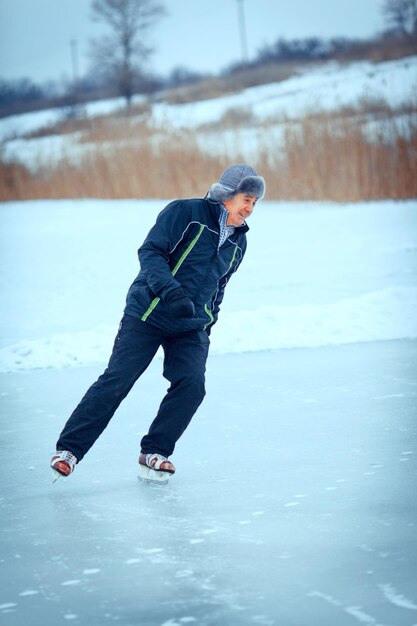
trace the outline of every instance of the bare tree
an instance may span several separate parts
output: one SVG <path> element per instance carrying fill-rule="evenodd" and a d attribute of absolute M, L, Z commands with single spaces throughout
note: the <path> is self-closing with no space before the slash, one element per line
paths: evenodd
<path fill-rule="evenodd" d="M 382 11 L 391 27 L 405 37 L 415 37 L 417 34 L 417 0 L 383 0 L 382 5 Z"/>
<path fill-rule="evenodd" d="M 148 57 L 152 51 L 144 42 L 147 30 L 165 14 L 165 7 L 157 0 L 93 0 L 91 7 L 93 20 L 103 23 L 109 27 L 110 33 L 92 41 L 91 56 L 96 67 L 106 74 L 110 80 L 115 82 L 119 93 L 125 97 L 127 106 L 130 106 L 133 94 L 141 74 L 143 63 Z"/>

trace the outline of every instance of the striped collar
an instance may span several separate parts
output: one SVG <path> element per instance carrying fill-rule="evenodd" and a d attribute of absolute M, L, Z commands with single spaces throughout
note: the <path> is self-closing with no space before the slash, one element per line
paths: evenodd
<path fill-rule="evenodd" d="M 219 203 L 221 208 L 219 219 L 220 232 L 219 241 L 219 248 L 235 231 L 235 226 L 227 226 L 228 211 L 222 203 Z"/>

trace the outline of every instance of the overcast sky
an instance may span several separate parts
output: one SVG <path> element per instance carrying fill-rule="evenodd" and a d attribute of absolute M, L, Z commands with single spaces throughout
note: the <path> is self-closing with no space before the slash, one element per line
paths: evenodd
<path fill-rule="evenodd" d="M 70 40 L 75 40 L 77 44 L 79 72 L 82 76 L 88 69 L 88 41 L 102 30 L 90 19 L 90 0 L 0 0 L 0 78 L 7 79 L 27 77 L 36 82 L 72 77 Z M 192 70 L 215 73 L 242 58 L 238 22 L 238 0 L 164 0 L 169 14 L 150 32 L 149 43 L 156 49 L 147 67 L 158 74 L 167 75 L 174 67 L 182 66 Z M 380 10 L 381 0 L 243 0 L 249 56 L 253 58 L 263 45 L 275 42 L 279 37 L 292 38 L 315 36 L 326 38 L 335 36 L 366 37 L 381 31 L 384 27 Z"/>

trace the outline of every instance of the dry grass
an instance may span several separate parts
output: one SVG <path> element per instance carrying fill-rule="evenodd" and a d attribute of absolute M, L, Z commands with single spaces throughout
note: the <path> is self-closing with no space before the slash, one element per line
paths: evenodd
<path fill-rule="evenodd" d="M 417 127 L 410 121 L 406 122 L 407 128 L 400 128 L 395 118 L 386 118 L 370 138 L 358 121 L 349 117 L 335 118 L 328 116 L 305 118 L 301 124 L 287 126 L 283 153 L 281 159 L 273 159 L 265 151 L 260 158 L 259 170 L 263 172 L 269 163 L 273 171 L 269 180 L 269 194 L 273 199 L 278 197 L 295 200 L 320 200 L 349 201 L 372 200 L 389 198 L 400 199 L 417 197 Z"/>
<path fill-rule="evenodd" d="M 7 179 L 0 168 L 0 200 L 41 198 L 84 198 L 88 197 L 111 198 L 169 198 L 175 196 L 201 195 L 204 191 L 205 181 L 207 186 L 217 178 L 219 170 L 226 166 L 225 162 L 203 153 L 188 145 L 179 146 L 178 142 L 164 141 L 155 147 L 146 142 L 142 145 L 129 145 L 102 150 L 98 148 L 87 154 L 75 165 L 68 159 L 63 159 L 53 167 L 39 167 L 34 175 L 16 165 L 9 166 Z"/>
<path fill-rule="evenodd" d="M 285 125 L 281 145 L 259 140 L 256 158 L 249 160 L 267 180 L 267 199 L 355 201 L 389 198 L 417 198 L 417 126 L 410 115 L 403 117 L 400 129 L 397 114 L 388 110 L 381 110 L 378 116 L 373 116 L 373 131 L 370 139 L 362 123 L 370 111 L 312 115 Z M 89 197 L 112 198 L 164 198 L 201 196 L 229 162 L 246 160 L 237 140 L 235 153 L 212 155 L 202 149 L 196 139 L 197 133 L 153 130 L 144 122 L 125 121 L 117 123 L 113 121 L 105 126 L 102 121 L 85 130 L 82 142 L 90 149 L 74 163 L 65 158 L 47 167 L 40 165 L 33 174 L 18 164 L 0 165 L 0 200 L 43 198 L 82 198 Z M 236 136 L 249 120 L 244 117 L 236 120 Z M 267 138 L 272 126 L 262 127 L 262 136 Z M 217 129 L 218 135 L 221 143 L 221 129 Z M 225 125 L 230 129 L 230 118 Z"/>
<path fill-rule="evenodd" d="M 298 73 L 300 68 L 299 62 L 293 61 L 271 61 L 257 67 L 245 67 L 233 73 L 222 76 L 210 77 L 189 85 L 169 89 L 160 94 L 160 99 L 165 102 L 176 104 L 199 101 L 216 98 L 226 95 L 237 93 L 246 88 L 282 81 Z M 321 62 L 313 62 L 312 66 L 321 65 Z"/>

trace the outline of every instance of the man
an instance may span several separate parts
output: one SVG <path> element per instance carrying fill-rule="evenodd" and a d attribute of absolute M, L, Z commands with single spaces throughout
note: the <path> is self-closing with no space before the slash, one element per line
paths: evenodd
<path fill-rule="evenodd" d="M 227 282 L 240 265 L 246 250 L 247 219 L 251 214 L 257 201 L 265 195 L 265 181 L 247 164 L 233 164 L 225 170 L 217 183 L 213 183 L 204 199 L 184 199 L 171 202 L 161 213 L 139 250 L 140 272 L 128 291 L 124 313 L 107 368 L 87 392 L 72 414 L 59 437 L 50 465 L 60 475 L 68 476 L 104 430 L 121 402 L 150 363 L 161 345 L 164 352 L 164 377 L 171 383 L 147 434 L 142 439 L 139 460 L 140 470 L 168 475 L 176 472 L 173 463 L 167 459 L 173 452 L 176 443 L 190 422 L 205 394 L 205 369 L 209 346 L 209 334 L 217 319 Z"/>

